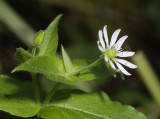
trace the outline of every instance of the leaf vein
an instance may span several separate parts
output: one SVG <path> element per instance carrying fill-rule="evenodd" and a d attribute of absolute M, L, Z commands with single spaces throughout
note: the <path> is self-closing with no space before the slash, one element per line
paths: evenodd
<path fill-rule="evenodd" d="M 62 105 L 51 105 L 53 106 L 61 108 L 69 109 L 75 111 L 79 111 L 87 114 L 92 115 L 105 119 L 110 119 L 110 118 L 100 115 L 90 112 L 76 108 L 71 107 L 64 105 L 66 106 Z"/>

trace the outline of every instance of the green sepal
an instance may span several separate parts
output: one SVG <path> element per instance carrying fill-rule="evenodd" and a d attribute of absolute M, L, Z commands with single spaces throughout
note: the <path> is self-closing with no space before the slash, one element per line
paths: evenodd
<path fill-rule="evenodd" d="M 66 73 L 70 73 L 72 69 L 72 63 L 67 53 L 62 45 L 61 44 L 62 55 L 65 69 Z"/>
<path fill-rule="evenodd" d="M 106 64 L 111 74 L 115 77 L 116 77 L 116 73 L 115 70 L 111 67 L 109 62 L 106 63 Z"/>
<path fill-rule="evenodd" d="M 22 63 L 26 61 L 31 58 L 32 58 L 32 55 L 27 51 L 22 48 L 17 48 L 17 51 L 15 52 L 14 59 L 20 63 Z"/>
<path fill-rule="evenodd" d="M 119 73 L 122 79 L 125 80 L 124 74 L 120 71 Z"/>

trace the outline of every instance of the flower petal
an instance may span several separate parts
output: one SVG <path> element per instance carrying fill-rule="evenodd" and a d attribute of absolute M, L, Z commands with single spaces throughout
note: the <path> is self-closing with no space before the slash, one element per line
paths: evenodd
<path fill-rule="evenodd" d="M 124 42 L 128 37 L 129 36 L 124 36 L 120 38 L 115 45 L 117 51 L 120 50 L 121 47 Z"/>
<path fill-rule="evenodd" d="M 109 60 L 109 62 L 112 68 L 117 72 L 121 71 L 120 70 L 116 68 L 112 61 Z"/>
<path fill-rule="evenodd" d="M 104 52 L 106 50 L 102 48 L 99 43 L 101 41 L 97 41 L 97 44 L 100 51 Z"/>
<path fill-rule="evenodd" d="M 99 30 L 99 39 L 103 49 L 105 49 L 105 44 L 103 38 L 102 30 Z"/>
<path fill-rule="evenodd" d="M 128 51 L 122 51 L 124 52 L 119 52 L 115 55 L 117 56 L 120 57 L 129 57 L 134 55 L 136 53 L 134 52 Z"/>
<path fill-rule="evenodd" d="M 128 67 L 134 69 L 138 67 L 136 65 L 129 62 L 123 59 L 114 58 L 114 60 Z"/>
<path fill-rule="evenodd" d="M 121 71 L 123 73 L 126 75 L 130 76 L 131 74 L 124 69 L 122 65 L 115 61 L 115 62 L 117 66 Z"/>
<path fill-rule="evenodd" d="M 113 34 L 111 38 L 110 47 L 111 48 L 115 43 L 119 34 L 121 30 L 122 29 L 117 29 Z"/>
<path fill-rule="evenodd" d="M 103 29 L 103 32 L 106 44 L 106 45 L 108 49 L 109 44 L 108 37 L 107 29 L 107 25 L 105 25 Z"/>
<path fill-rule="evenodd" d="M 104 60 L 105 58 L 105 62 L 108 62 L 108 58 L 105 54 Z"/>

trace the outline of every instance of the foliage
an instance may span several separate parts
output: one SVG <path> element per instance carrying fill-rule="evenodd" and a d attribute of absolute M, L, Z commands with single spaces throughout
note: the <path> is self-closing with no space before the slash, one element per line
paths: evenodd
<path fill-rule="evenodd" d="M 56 90 L 60 85 L 60 83 L 69 84 L 69 85 L 74 84 L 78 81 L 85 81 L 92 80 L 98 77 L 99 78 L 104 75 L 99 75 L 95 73 L 95 69 L 93 67 L 99 63 L 104 56 L 100 56 L 100 58 L 94 62 L 90 64 L 87 60 L 77 59 L 71 61 L 70 57 L 62 46 L 62 54 L 63 60 L 55 56 L 57 48 L 58 42 L 58 24 L 60 19 L 62 15 L 60 15 L 55 18 L 44 32 L 41 38 L 37 38 L 44 42 L 37 43 L 39 45 L 34 45 L 27 51 L 22 48 L 18 48 L 14 58 L 21 64 L 13 69 L 12 73 L 19 71 L 26 71 L 30 73 L 32 77 L 33 84 L 10 78 L 8 76 L 0 75 L 0 110 L 4 111 L 16 116 L 25 117 L 31 117 L 36 116 L 47 119 L 61 119 L 65 118 L 72 119 L 76 118 L 81 119 L 85 118 L 90 119 L 125 119 L 123 118 L 132 119 L 146 119 L 146 117 L 141 113 L 137 111 L 131 106 L 123 105 L 118 102 L 115 102 L 110 99 L 108 95 L 100 91 L 91 93 L 86 93 L 82 91 L 78 90 L 70 89 Z M 40 74 L 49 79 L 58 83 L 54 86 L 50 93 L 45 94 L 41 88 L 37 86 L 36 79 L 36 74 Z M 40 97 L 37 96 L 46 97 L 47 98 L 41 98 L 41 104 L 39 105 L 36 99 Z M 35 95 L 33 92 L 33 87 L 35 91 Z M 33 42 L 36 37 L 34 37 Z"/>

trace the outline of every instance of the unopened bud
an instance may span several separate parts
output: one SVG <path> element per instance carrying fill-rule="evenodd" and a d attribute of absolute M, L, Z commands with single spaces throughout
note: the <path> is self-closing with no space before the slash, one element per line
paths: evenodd
<path fill-rule="evenodd" d="M 33 45 L 35 46 L 39 46 L 43 43 L 45 34 L 43 30 L 40 30 L 35 36 L 33 40 Z"/>

